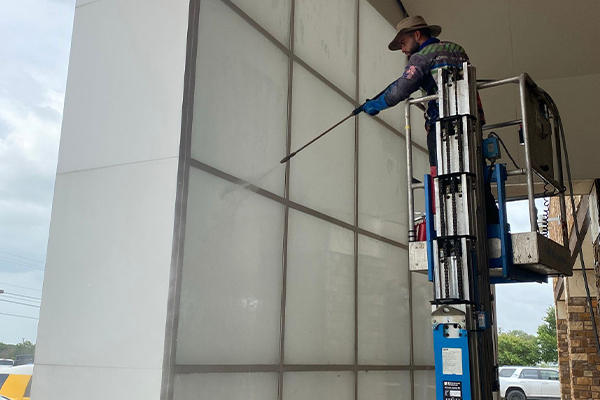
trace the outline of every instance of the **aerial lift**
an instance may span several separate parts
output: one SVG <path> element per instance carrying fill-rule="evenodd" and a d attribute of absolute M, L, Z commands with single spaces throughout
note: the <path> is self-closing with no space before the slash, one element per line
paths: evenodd
<path fill-rule="evenodd" d="M 526 74 L 512 78 L 477 83 L 475 68 L 469 63 L 457 66 L 444 66 L 433 71 L 438 89 L 437 94 L 407 100 L 405 104 L 409 238 L 409 265 L 411 271 L 426 273 L 433 284 L 431 322 L 435 358 L 436 400 L 497 400 L 499 393 L 497 342 L 494 305 L 494 285 L 521 282 L 547 282 L 548 276 L 572 275 L 572 263 L 568 246 L 564 179 L 561 146 L 567 156 L 560 116 L 554 100 Z M 437 176 L 425 175 L 422 182 L 413 178 L 411 107 L 416 106 L 424 110 L 423 103 L 437 101 L 440 116 L 436 124 Z M 481 127 L 478 106 L 478 91 L 511 84 L 518 85 L 521 119 Z M 522 179 L 523 175 L 526 179 L 526 195 L 529 206 L 530 232 L 511 233 L 507 218 L 507 179 Z M 540 196 L 558 196 L 560 207 L 559 219 L 562 232 L 562 244 L 545 237 L 538 227 L 535 199 Z M 491 132 L 484 141 L 483 132 L 520 124 L 520 141 L 524 149 L 525 168 L 519 168 L 498 134 Z M 363 111 L 364 103 L 342 120 L 297 150 L 282 159 L 284 163 L 347 120 Z M 425 217 L 415 218 L 414 195 L 415 190 L 425 190 Z M 496 207 L 489 205 L 492 185 L 496 188 L 497 212 L 488 224 L 488 213 Z M 506 164 L 497 162 L 501 157 L 500 144 L 516 168 L 508 169 Z M 536 189 L 536 180 L 543 185 L 543 190 Z M 574 202 L 571 188 L 571 207 Z"/>
<path fill-rule="evenodd" d="M 463 66 L 445 67 L 434 70 L 438 94 L 407 100 L 405 106 L 408 191 L 409 261 L 411 271 L 426 273 L 433 284 L 431 324 L 435 358 L 436 400 L 489 400 L 498 398 L 498 369 L 494 304 L 494 285 L 518 282 L 546 282 L 549 275 L 572 275 L 566 220 L 565 192 L 558 111 L 553 101 L 527 74 L 507 79 L 477 83 L 475 67 L 466 62 Z M 437 145 L 437 176 L 425 175 L 422 182 L 413 179 L 411 123 L 411 108 L 430 101 L 438 101 L 440 117 L 436 123 Z M 477 91 L 509 84 L 518 84 L 521 119 L 482 127 L 477 107 Z M 530 220 L 530 232 L 511 234 L 507 218 L 507 180 L 525 176 Z M 524 148 L 525 167 L 509 169 L 506 164 L 497 162 L 501 157 L 500 144 L 504 145 L 499 136 L 491 134 L 483 140 L 483 130 L 499 129 L 520 124 L 520 141 Z M 560 206 L 560 222 L 562 229 L 562 243 L 554 242 L 539 232 L 535 196 L 558 195 Z M 498 211 L 499 223 L 487 224 L 485 190 L 489 191 L 495 186 Z M 425 190 L 424 221 L 415 220 L 414 194 L 415 190 Z M 543 193 L 536 189 L 536 180 L 544 185 Z"/>

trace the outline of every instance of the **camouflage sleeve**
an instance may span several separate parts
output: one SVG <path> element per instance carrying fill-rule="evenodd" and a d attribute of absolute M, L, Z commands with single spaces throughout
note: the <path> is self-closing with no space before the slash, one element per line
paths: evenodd
<path fill-rule="evenodd" d="M 420 55 L 416 54 L 411 56 L 403 74 L 398 80 L 391 84 L 384 94 L 386 103 L 391 107 L 408 98 L 410 95 L 421 87 L 423 80 L 430 71 L 427 59 Z"/>

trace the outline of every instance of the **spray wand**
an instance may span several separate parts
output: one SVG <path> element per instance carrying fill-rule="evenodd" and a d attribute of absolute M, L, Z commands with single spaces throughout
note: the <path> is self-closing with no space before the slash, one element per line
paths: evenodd
<path fill-rule="evenodd" d="M 330 128 L 325 131 L 297 150 L 291 153 L 280 161 L 281 165 L 287 162 L 298 153 L 322 137 L 340 125 L 344 122 L 352 117 L 357 115 L 363 111 L 366 103 L 371 99 L 367 99 L 364 103 L 352 111 L 352 113 L 340 121 Z M 390 87 L 388 86 L 375 97 L 375 99 L 384 94 L 386 90 Z"/>

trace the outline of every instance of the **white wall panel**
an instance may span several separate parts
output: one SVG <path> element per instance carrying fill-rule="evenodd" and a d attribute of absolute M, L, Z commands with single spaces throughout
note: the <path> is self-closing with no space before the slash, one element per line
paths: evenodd
<path fill-rule="evenodd" d="M 407 208 L 406 167 L 406 141 L 376 121 L 366 115 L 359 117 L 359 199 L 358 203 L 359 211 L 358 223 L 360 227 L 383 236 L 405 243 L 407 242 Z"/>
<path fill-rule="evenodd" d="M 287 47 L 289 42 L 291 3 L 291 0 L 271 0 L 267 1 L 245 0 L 231 0 L 254 20 L 264 28 L 280 42 Z"/>
<path fill-rule="evenodd" d="M 410 365 L 410 322 L 408 275 L 408 260 L 406 251 L 361 235 L 359 239 L 358 278 L 358 322 L 359 345 L 358 364 L 387 365 Z"/>
<path fill-rule="evenodd" d="M 354 242 L 353 232 L 290 209 L 289 228 L 285 341 L 285 363 L 290 364 L 352 364 L 354 360 Z"/>
<path fill-rule="evenodd" d="M 177 349 L 177 364 L 269 364 L 278 362 L 282 269 L 283 206 L 261 196 L 193 168 L 190 174 L 184 258 Z"/>
<path fill-rule="evenodd" d="M 189 0 L 175 0 L 166 2 L 162 0 L 101 0 L 76 8 L 58 165 L 58 173 L 178 156 L 181 130 L 181 106 L 182 102 Z"/>
<path fill-rule="evenodd" d="M 219 0 L 204 0 L 201 2 L 192 141 L 192 157 L 219 169 L 283 196 L 285 167 L 278 163 L 285 156 L 287 127 L 288 57 L 256 30 Z"/>
<path fill-rule="evenodd" d="M 296 0 L 295 41 L 295 53 L 302 59 L 351 97 L 355 97 L 356 77 L 356 26 L 357 0 Z"/>
<path fill-rule="evenodd" d="M 284 374 L 283 396 L 282 400 L 350 400 L 354 399 L 354 377 L 352 372 L 294 372 Z"/>
<path fill-rule="evenodd" d="M 431 323 L 431 307 L 430 302 L 433 298 L 433 284 L 429 282 L 426 274 L 412 273 L 412 286 L 413 328 L 413 344 L 414 348 L 413 353 L 415 365 L 434 365 L 433 338 Z"/>
<path fill-rule="evenodd" d="M 278 393 L 278 374 L 274 373 L 211 373 L 209 374 L 184 374 L 175 376 L 175 387 L 173 396 L 173 400 L 211 400 L 215 399 L 224 400 L 276 400 Z"/>
<path fill-rule="evenodd" d="M 31 398 L 38 400 L 79 400 L 83 398 L 87 400 L 104 400 L 112 398 L 135 400 L 159 400 L 162 374 L 162 369 L 136 368 L 106 368 L 102 367 L 74 366 L 42 365 L 36 362 L 32 387 Z M 110 354 L 117 358 L 111 351 L 105 351 Z"/>
<path fill-rule="evenodd" d="M 381 16 L 367 0 L 360 0 L 359 47 L 359 101 L 363 102 L 366 98 L 372 98 L 402 75 L 406 62 L 406 56 L 401 52 L 393 52 L 388 49 L 388 43 L 397 35 L 394 27 L 383 21 Z M 404 131 L 404 102 L 391 109 L 381 112 L 378 116 L 398 130 Z"/>
<path fill-rule="evenodd" d="M 142 365 L 146 368 L 162 368 L 172 246 L 176 183 L 178 163 L 177 158 L 158 161 L 58 175 L 56 182 L 36 354 L 36 364 L 137 368 Z M 116 354 L 127 355 L 119 358 Z"/>
<path fill-rule="evenodd" d="M 354 141 L 355 126 L 352 120 L 346 122 L 301 152 L 291 160 L 290 199 L 351 224 L 354 220 Z M 294 69 L 293 90 L 292 133 L 292 151 L 296 150 L 349 114 L 353 110 L 353 106 L 297 64 Z"/>
<path fill-rule="evenodd" d="M 358 400 L 411 400 L 411 390 L 410 372 L 402 371 L 358 371 Z"/>

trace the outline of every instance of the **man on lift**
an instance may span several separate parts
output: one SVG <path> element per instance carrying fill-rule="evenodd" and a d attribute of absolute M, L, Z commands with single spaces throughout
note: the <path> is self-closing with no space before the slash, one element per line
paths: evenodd
<path fill-rule="evenodd" d="M 364 105 L 363 110 L 370 115 L 376 115 L 381 111 L 394 106 L 406 99 L 414 92 L 419 89 L 423 90 L 427 96 L 436 94 L 438 89 L 431 71 L 437 68 L 447 66 L 460 68 L 464 62 L 470 61 L 466 52 L 459 44 L 436 39 L 441 32 L 441 27 L 437 25 L 428 25 L 422 16 L 413 16 L 404 19 L 397 24 L 397 34 L 388 47 L 392 51 L 400 50 L 410 58 L 401 77 L 390 85 L 383 93 L 376 98 L 368 101 Z M 437 175 L 436 150 L 436 122 L 439 117 L 439 109 L 436 99 L 428 103 L 425 126 L 427 133 L 427 144 L 432 177 Z M 489 185 L 486 185 L 485 192 L 488 211 L 488 223 L 497 223 L 498 213 Z M 478 95 L 478 108 L 481 125 L 485 124 L 485 119 L 480 99 Z"/>

